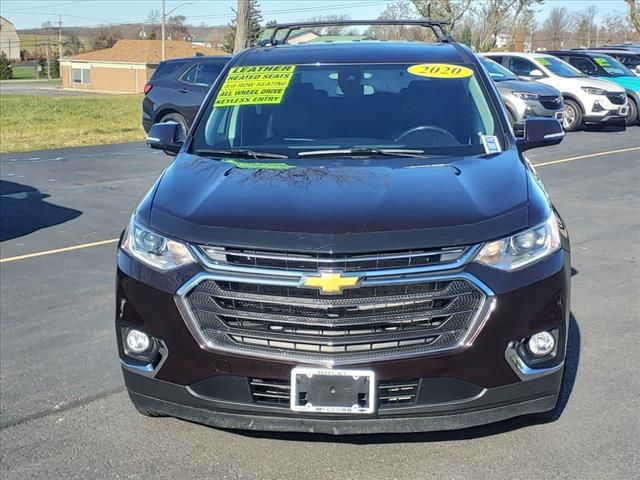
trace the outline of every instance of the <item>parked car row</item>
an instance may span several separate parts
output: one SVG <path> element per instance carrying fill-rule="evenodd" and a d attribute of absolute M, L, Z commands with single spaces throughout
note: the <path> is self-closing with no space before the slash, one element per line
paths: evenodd
<path fill-rule="evenodd" d="M 580 50 L 570 50 L 539 53 L 501 52 L 489 52 L 482 55 L 510 71 L 518 79 L 547 85 L 555 89 L 563 98 L 563 127 L 569 131 L 576 130 L 586 124 L 624 123 L 629 126 L 637 122 L 640 102 L 640 78 L 614 58 L 603 53 Z M 509 97 L 500 89 L 508 111 L 510 108 Z M 525 116 L 539 116 L 539 112 L 530 109 Z M 499 82 L 503 80 L 492 74 L 493 79 Z M 534 91 L 528 98 L 537 98 Z M 513 127 L 517 129 L 519 117 Z M 543 112 L 547 117 L 552 115 L 548 112 Z"/>
<path fill-rule="evenodd" d="M 566 131 L 574 131 L 588 124 L 595 125 L 613 123 L 632 125 L 640 120 L 640 47 L 621 46 L 594 48 L 590 50 L 579 49 L 539 53 L 493 52 L 482 54 L 482 63 L 495 83 L 504 103 L 511 124 L 516 134 L 521 135 L 525 119 L 529 117 L 546 117 L 559 119 Z M 144 88 L 145 96 L 143 103 L 143 126 L 147 132 L 154 123 L 173 121 L 181 125 L 182 136 L 186 134 L 210 86 L 229 60 L 231 56 L 207 57 L 199 57 L 174 59 L 162 62 Z"/>

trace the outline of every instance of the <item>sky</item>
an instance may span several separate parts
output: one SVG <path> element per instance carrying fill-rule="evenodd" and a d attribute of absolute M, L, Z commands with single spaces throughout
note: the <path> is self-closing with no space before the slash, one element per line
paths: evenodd
<path fill-rule="evenodd" d="M 62 15 L 63 26 L 93 26 L 114 23 L 132 23 L 143 22 L 151 10 L 161 8 L 161 0 L 15 0 L 1 0 L 0 5 L 0 14 L 13 23 L 17 29 L 36 28 L 46 21 L 58 22 L 58 15 Z M 347 14 L 353 19 L 372 19 L 377 17 L 384 9 L 388 1 L 372 0 L 259 0 L 265 21 L 275 20 L 279 22 L 298 21 L 325 14 Z M 176 8 L 174 14 L 187 16 L 187 23 L 196 25 L 202 22 L 211 25 L 227 24 L 233 15 L 231 8 L 237 4 L 237 0 L 166 0 L 167 13 Z M 598 6 L 598 19 L 615 10 L 627 11 L 624 0 L 545 0 L 545 4 L 537 8 L 538 14 L 537 19 L 540 24 L 553 7 L 565 7 L 571 11 L 580 11 L 592 5 Z"/>

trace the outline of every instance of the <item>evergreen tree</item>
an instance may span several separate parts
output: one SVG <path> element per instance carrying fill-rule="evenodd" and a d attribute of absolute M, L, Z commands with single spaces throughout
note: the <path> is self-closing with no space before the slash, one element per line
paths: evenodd
<path fill-rule="evenodd" d="M 262 16 L 258 0 L 249 0 L 249 18 L 248 35 L 246 47 L 256 46 L 260 39 L 263 30 L 262 25 Z M 226 52 L 231 53 L 233 52 L 234 48 L 236 29 L 236 20 L 235 16 L 228 25 L 228 30 L 224 37 L 223 44 L 223 48 Z M 232 11 L 236 14 L 236 10 L 232 7 Z"/>
<path fill-rule="evenodd" d="M 4 80 L 6 79 L 10 79 L 12 75 L 12 68 L 6 55 L 3 51 L 0 55 L 0 79 Z"/>

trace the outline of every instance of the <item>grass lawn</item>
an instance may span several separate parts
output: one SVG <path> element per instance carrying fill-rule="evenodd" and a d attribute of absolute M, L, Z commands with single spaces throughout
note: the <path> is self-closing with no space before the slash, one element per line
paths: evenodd
<path fill-rule="evenodd" d="M 14 65 L 12 71 L 13 69 L 12 78 L 15 79 L 36 79 L 36 67 L 29 65 Z"/>
<path fill-rule="evenodd" d="M 60 97 L 0 95 L 0 152 L 5 153 L 75 146 L 115 143 L 144 140 L 145 136 L 141 123 L 142 95 L 107 95 L 96 97 Z"/>

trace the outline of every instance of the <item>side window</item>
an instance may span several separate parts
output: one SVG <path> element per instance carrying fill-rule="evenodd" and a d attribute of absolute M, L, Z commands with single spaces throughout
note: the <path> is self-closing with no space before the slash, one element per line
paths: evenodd
<path fill-rule="evenodd" d="M 563 58 L 566 61 L 586 75 L 595 75 L 598 73 L 598 69 L 591 59 L 584 57 L 580 57 L 572 56 L 567 59 Z"/>
<path fill-rule="evenodd" d="M 504 65 L 503 60 L 504 62 L 504 57 L 502 56 L 495 56 L 491 55 L 493 56 L 488 57 L 492 60 L 502 65 Z"/>
<path fill-rule="evenodd" d="M 524 76 L 530 76 L 531 71 L 537 68 L 533 63 L 526 59 L 514 57 L 508 59 L 508 64 L 507 68 L 517 75 Z"/>
<path fill-rule="evenodd" d="M 197 74 L 197 83 L 200 84 L 209 86 L 213 84 L 213 83 L 224 67 L 224 64 L 220 63 L 204 63 L 206 64 L 201 64 Z"/>
<path fill-rule="evenodd" d="M 185 83 L 191 84 L 195 84 L 199 65 L 194 65 L 182 76 L 181 80 Z"/>

